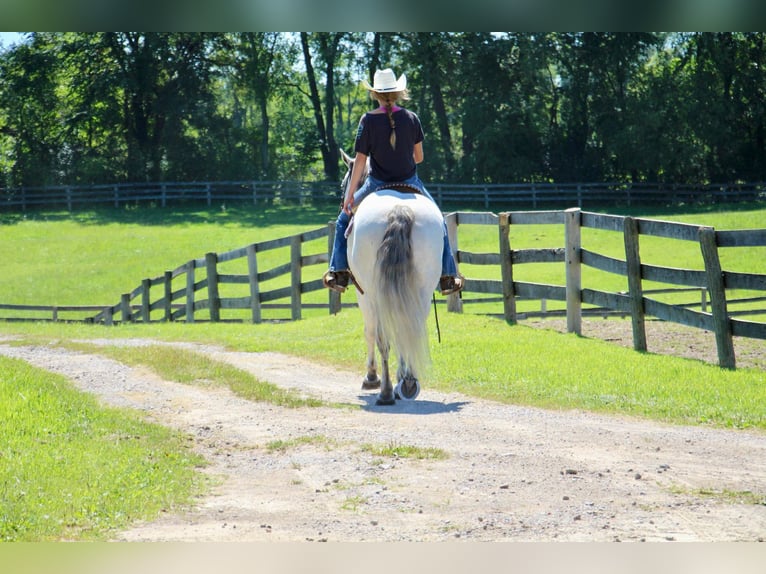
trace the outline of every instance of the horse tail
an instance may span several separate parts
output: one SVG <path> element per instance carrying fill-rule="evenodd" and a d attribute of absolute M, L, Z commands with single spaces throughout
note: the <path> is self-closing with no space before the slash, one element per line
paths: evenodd
<path fill-rule="evenodd" d="M 386 230 L 381 244 L 378 249 L 375 270 L 379 296 L 377 300 L 377 313 L 380 329 L 379 334 L 385 343 L 394 345 L 399 354 L 413 373 L 421 373 L 430 364 L 430 356 L 425 318 L 420 311 L 421 304 L 412 246 L 412 232 L 415 215 L 412 209 L 405 205 L 398 204 L 389 212 Z"/>

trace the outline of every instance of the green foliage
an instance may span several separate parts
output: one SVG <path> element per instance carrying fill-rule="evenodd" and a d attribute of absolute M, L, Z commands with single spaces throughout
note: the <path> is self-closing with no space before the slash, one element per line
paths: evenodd
<path fill-rule="evenodd" d="M 0 487 L 0 541 L 37 541 L 71 539 L 102 539 L 106 534 L 138 520 L 155 518 L 160 511 L 172 511 L 189 504 L 191 498 L 205 489 L 204 479 L 194 469 L 204 461 L 190 452 L 184 438 L 163 427 L 143 422 L 135 413 L 99 406 L 94 397 L 77 391 L 62 377 L 29 366 L 21 361 L 0 358 Z"/>
<path fill-rule="evenodd" d="M 766 180 L 766 110 L 761 103 L 766 86 L 766 36 L 760 32 L 638 33 L 341 32 L 337 33 L 41 32 L 0 54 L 0 181 L 9 186 L 115 182 L 272 179 L 337 180 L 339 146 L 351 152 L 356 125 L 371 103 L 359 83 L 377 68 L 390 67 L 407 75 L 412 98 L 408 104 L 424 122 L 426 160 L 418 169 L 424 181 L 513 183 L 539 181 L 636 181 L 693 183 Z"/>

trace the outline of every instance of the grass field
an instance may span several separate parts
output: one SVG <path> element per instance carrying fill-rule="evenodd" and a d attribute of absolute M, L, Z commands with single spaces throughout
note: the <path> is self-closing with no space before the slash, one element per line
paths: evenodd
<path fill-rule="evenodd" d="M 179 437 L 137 420 L 133 414 L 98 408 L 91 399 L 73 390 L 66 381 L 16 361 L 2 360 L 0 467 L 1 500 L 0 539 L 27 540 L 99 538 L 130 521 L 168 506 L 181 505 L 202 488 L 194 469 L 200 462 L 187 453 Z M 442 343 L 435 343 L 435 322 L 431 317 L 433 367 L 423 378 L 423 387 L 550 409 L 581 409 L 646 418 L 676 424 L 702 424 L 726 428 L 766 430 L 766 375 L 759 369 L 726 370 L 698 361 L 636 352 L 601 341 L 516 325 L 472 313 L 439 315 Z M 146 277 L 156 276 L 208 251 L 220 252 L 322 226 L 336 215 L 334 209 L 277 209 L 256 213 L 244 208 L 175 211 L 155 209 L 3 216 L 0 255 L 5 263 L 0 302 L 38 304 L 111 304 Z M 84 324 L 0 323 L 0 334 L 18 337 L 21 342 L 71 346 L 74 339 L 136 337 L 218 344 L 241 351 L 278 351 L 362 372 L 365 353 L 360 312 L 349 308 L 336 317 L 314 311 L 298 322 L 262 323 L 129 324 L 110 328 Z M 254 399 L 289 404 L 292 399 L 238 373 L 210 364 L 192 353 L 181 358 L 161 352 L 132 353 L 116 346 L 99 351 L 130 364 L 140 363 L 168 378 L 188 382 L 215 379 Z M 749 208 L 722 212 L 654 213 L 652 217 L 735 229 L 763 227 L 766 209 Z M 561 229 L 549 226 L 512 227 L 512 248 L 562 246 Z M 699 257 L 694 248 L 669 248 L 647 242 L 641 256 L 649 263 L 698 268 Z M 496 228 L 461 229 L 460 248 L 479 252 L 497 251 Z M 766 253 L 760 248 L 741 250 L 723 265 L 734 270 L 766 273 Z M 536 264 L 517 280 L 563 283 L 563 270 Z M 623 239 L 587 233 L 582 243 L 593 250 L 618 249 Z M 134 488 L 125 480 L 167 485 L 170 491 Z M 117 458 L 134 476 L 104 468 L 104 461 Z M 614 289 L 613 278 L 603 278 L 603 289 Z M 131 497 L 113 496 L 131 487 Z"/>
<path fill-rule="evenodd" d="M 160 511 L 170 511 L 188 504 L 192 496 L 205 490 L 206 482 L 194 469 L 205 462 L 190 451 L 183 437 L 163 427 L 142 421 L 136 412 L 101 407 L 93 396 L 79 392 L 64 378 L 29 366 L 22 362 L 0 357 L 0 507 L 0 541 L 27 541 L 100 539 L 116 528 L 123 527 L 139 519 L 155 517 Z"/>
<path fill-rule="evenodd" d="M 177 211 L 159 208 L 123 209 L 68 213 L 39 213 L 0 216 L 3 240 L 0 244 L 0 260 L 6 263 L 0 289 L 0 303 L 50 305 L 112 305 L 118 302 L 121 294 L 132 290 L 145 278 L 158 276 L 210 251 L 221 253 L 256 242 L 283 237 L 325 225 L 336 216 L 336 207 L 314 208 L 270 208 L 257 211 L 248 206 Z M 653 218 L 714 226 L 718 229 L 762 228 L 766 219 L 766 209 L 752 206 L 729 211 L 685 213 L 650 213 Z M 698 269 L 703 267 L 698 245 L 690 242 L 641 237 L 641 255 L 643 263 Z M 564 246 L 563 226 L 553 225 L 512 226 L 510 240 L 513 249 Z M 721 249 L 723 269 L 766 274 L 766 247 L 760 248 Z M 459 249 L 477 252 L 498 252 L 497 228 L 490 226 L 465 225 L 460 228 Z M 530 264 L 514 268 L 514 280 L 564 285 L 564 266 L 559 264 Z M 583 247 L 619 258 L 623 250 L 621 234 L 585 229 L 583 233 Z M 627 279 L 585 268 L 583 282 L 607 290 L 624 290 Z M 463 271 L 468 277 L 500 279 L 500 269 L 467 265 Z M 261 267 L 268 268 L 285 262 L 288 250 L 265 252 Z M 326 249 L 326 240 L 318 240 L 305 248 L 320 253 Z M 307 300 L 327 301 L 322 293 L 310 295 Z M 310 269 L 313 275 L 321 275 L 321 269 Z M 654 287 L 647 282 L 645 290 Z"/>

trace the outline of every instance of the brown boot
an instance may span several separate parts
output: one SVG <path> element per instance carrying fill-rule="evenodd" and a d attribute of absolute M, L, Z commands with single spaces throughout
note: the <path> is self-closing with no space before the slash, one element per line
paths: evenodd
<path fill-rule="evenodd" d="M 461 274 L 456 276 L 442 276 L 440 279 L 440 290 L 442 295 L 447 295 L 460 292 L 464 287 L 464 278 Z"/>
<path fill-rule="evenodd" d="M 348 286 L 350 278 L 350 271 L 327 271 L 323 277 L 323 282 L 326 287 L 340 293 L 344 293 Z"/>

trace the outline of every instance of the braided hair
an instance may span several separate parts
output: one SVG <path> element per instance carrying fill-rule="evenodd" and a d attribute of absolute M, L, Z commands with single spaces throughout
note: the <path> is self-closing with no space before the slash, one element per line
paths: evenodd
<path fill-rule="evenodd" d="M 396 101 L 396 93 L 392 94 L 388 94 L 381 98 L 382 102 L 384 102 L 384 107 L 385 107 L 391 129 L 391 132 L 389 140 L 392 149 L 396 149 L 396 130 L 395 132 L 396 125 L 395 120 L 393 116 L 393 106 Z"/>
<path fill-rule="evenodd" d="M 393 113 L 393 107 L 397 100 L 409 100 L 409 95 L 406 89 L 398 92 L 379 93 L 377 92 L 371 92 L 371 96 L 377 100 L 381 106 L 385 107 L 391 130 L 391 134 L 389 140 L 392 149 L 396 149 L 396 125 Z"/>

